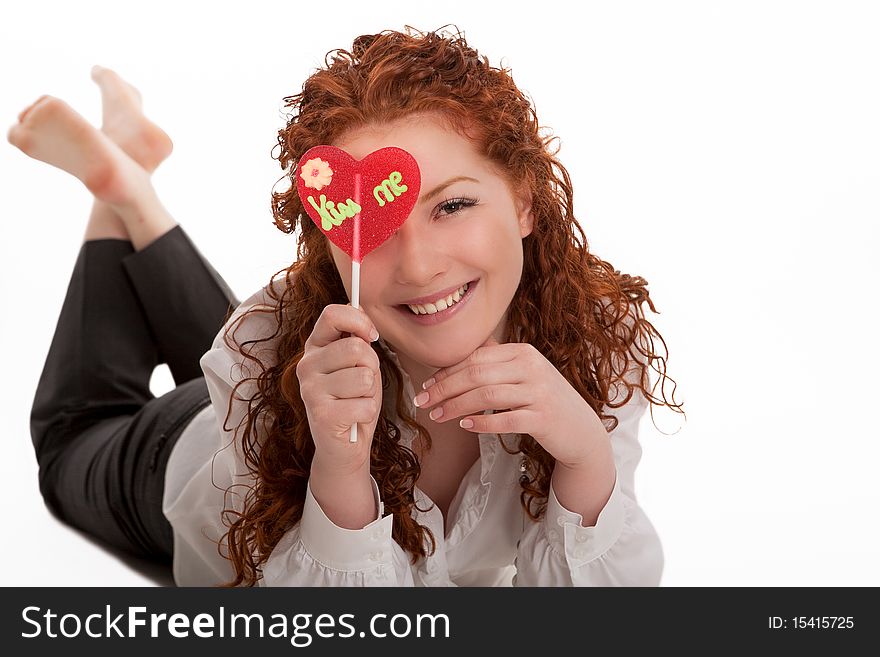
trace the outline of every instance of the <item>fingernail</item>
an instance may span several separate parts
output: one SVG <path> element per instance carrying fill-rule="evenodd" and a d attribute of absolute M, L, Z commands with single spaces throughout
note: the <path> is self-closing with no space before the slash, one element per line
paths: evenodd
<path fill-rule="evenodd" d="M 424 391 L 425 390 L 429 387 L 435 383 L 435 379 L 432 377 L 422 383 L 422 387 Z"/>
<path fill-rule="evenodd" d="M 426 402 L 429 398 L 429 394 L 426 392 L 422 392 L 415 397 L 413 401 L 415 406 L 419 407 Z"/>
<path fill-rule="evenodd" d="M 435 420 L 436 420 L 443 416 L 443 409 L 440 407 L 433 409 L 429 414 L 430 419 Z"/>
<path fill-rule="evenodd" d="M 375 342 L 379 337 L 379 333 L 374 327 L 371 331 L 370 336 L 371 338 L 371 342 Z"/>
<path fill-rule="evenodd" d="M 474 425 L 474 421 L 468 418 L 465 418 L 460 421 L 460 426 L 463 428 L 468 429 L 472 428 Z"/>

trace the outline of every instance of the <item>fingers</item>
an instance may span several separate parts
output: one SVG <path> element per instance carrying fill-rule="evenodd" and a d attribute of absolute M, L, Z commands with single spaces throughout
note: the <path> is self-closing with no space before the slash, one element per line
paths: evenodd
<path fill-rule="evenodd" d="M 350 427 L 355 424 L 370 426 L 374 423 L 379 410 L 379 402 L 374 398 L 358 398 L 354 399 L 344 399 L 336 400 L 324 408 L 333 415 L 324 418 L 324 422 L 333 427 L 333 434 L 338 442 L 348 443 L 350 434 Z"/>
<path fill-rule="evenodd" d="M 381 384 L 381 374 L 378 356 L 363 340 L 356 337 L 342 339 L 322 349 L 314 349 L 303 357 L 297 365 L 297 375 L 300 381 L 301 393 L 303 399 L 313 403 L 319 403 L 327 399 L 347 399 L 378 394 Z"/>
<path fill-rule="evenodd" d="M 514 384 L 503 384 L 501 385 L 487 386 L 468 391 L 454 398 L 446 400 L 439 404 L 429 413 L 429 417 L 437 423 L 441 423 L 457 419 L 467 415 L 482 413 L 486 410 L 501 410 L 525 408 L 533 401 L 529 397 L 529 389 L 525 386 Z"/>
<path fill-rule="evenodd" d="M 314 432 L 313 436 L 316 446 L 316 450 L 321 451 L 328 445 L 325 441 L 330 438 L 332 442 L 345 445 L 349 443 L 351 426 L 357 424 L 366 427 L 374 427 L 380 407 L 380 399 L 359 397 L 352 399 L 326 399 L 320 402 L 311 403 L 307 405 L 307 410 L 310 426 Z M 373 437 L 359 433 L 359 437 L 364 437 L 368 444 Z"/>
<path fill-rule="evenodd" d="M 367 367 L 375 373 L 379 372 L 380 365 L 378 356 L 368 343 L 357 337 L 349 337 L 340 339 L 324 348 L 316 371 L 322 374 L 329 374 L 346 368 Z"/>
<path fill-rule="evenodd" d="M 365 367 L 355 367 L 341 370 L 325 375 L 325 384 L 328 394 L 337 399 L 349 399 L 365 397 L 373 397 L 375 393 L 376 376 L 372 369 Z"/>
<path fill-rule="evenodd" d="M 366 397 L 381 397 L 381 378 L 379 358 L 369 342 L 374 326 L 363 310 L 337 304 L 327 306 L 316 323 L 306 343 L 305 353 L 297 366 L 297 375 L 300 381 L 301 395 L 307 405 L 316 406 L 337 400 L 356 399 Z M 326 418 L 334 422 L 340 418 Z"/>
<path fill-rule="evenodd" d="M 514 410 L 506 412 L 483 415 L 474 415 L 467 418 L 471 422 L 459 425 L 473 433 L 489 433 L 508 434 L 513 433 L 532 434 L 536 433 L 536 425 L 534 413 L 526 410 Z"/>
<path fill-rule="evenodd" d="M 306 342 L 306 347 L 324 347 L 344 337 L 346 333 L 360 337 L 367 345 L 379 337 L 373 323 L 362 309 L 356 309 L 349 305 L 330 304 L 322 311 L 310 336 Z"/>
<path fill-rule="evenodd" d="M 431 379 L 438 382 L 457 373 L 468 370 L 478 369 L 482 366 L 496 363 L 511 362 L 515 360 L 523 345 L 516 343 L 499 344 L 491 336 L 485 343 L 474 351 L 465 359 L 454 365 L 440 369 L 432 375 Z M 479 378 L 471 377 L 475 381 L 479 381 Z"/>
<path fill-rule="evenodd" d="M 475 362 L 457 369 L 452 373 L 439 378 L 423 392 L 417 395 L 417 405 L 421 408 L 428 408 L 438 403 L 455 398 L 469 391 L 501 384 L 519 384 L 525 382 L 526 372 L 522 371 L 522 365 L 515 361 L 505 361 L 498 363 L 485 363 Z"/>

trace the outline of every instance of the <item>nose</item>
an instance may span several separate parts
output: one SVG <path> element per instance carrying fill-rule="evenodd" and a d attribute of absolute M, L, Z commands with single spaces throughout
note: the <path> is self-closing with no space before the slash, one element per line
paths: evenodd
<path fill-rule="evenodd" d="M 442 246 L 428 232 L 424 227 L 420 226 L 413 215 L 390 237 L 394 248 L 393 256 L 395 260 L 396 276 L 399 283 L 414 288 L 425 288 L 444 271 L 446 259 Z"/>

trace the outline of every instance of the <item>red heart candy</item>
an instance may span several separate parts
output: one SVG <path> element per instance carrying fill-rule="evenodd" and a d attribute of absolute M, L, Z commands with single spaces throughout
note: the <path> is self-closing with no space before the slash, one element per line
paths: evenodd
<path fill-rule="evenodd" d="M 297 189 L 305 210 L 312 220 L 333 243 L 357 262 L 388 239 L 407 219 L 418 198 L 420 187 L 420 170 L 413 156 L 401 148 L 388 147 L 372 152 L 360 161 L 356 160 L 344 150 L 328 145 L 320 145 L 310 149 L 300 158 L 296 173 Z"/>

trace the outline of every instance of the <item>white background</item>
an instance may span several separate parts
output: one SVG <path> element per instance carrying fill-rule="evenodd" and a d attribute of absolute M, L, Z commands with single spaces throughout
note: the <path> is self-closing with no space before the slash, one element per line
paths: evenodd
<path fill-rule="evenodd" d="M 333 47 L 350 47 L 354 36 L 409 25 L 428 31 L 455 22 L 478 51 L 511 68 L 515 81 L 534 100 L 540 120 L 562 139 L 561 157 L 573 177 L 577 214 L 594 252 L 625 272 L 645 276 L 660 314 L 647 313 L 667 342 L 669 370 L 689 418 L 661 409 L 642 423 L 643 460 L 637 472 L 638 499 L 659 531 L 667 560 L 662 585 L 880 585 L 877 466 L 880 457 L 876 409 L 877 222 L 880 217 L 880 18 L 873 2 L 450 2 L 437 3 L 163 2 L 4 2 L 0 11 L 0 119 L 10 126 L 21 109 L 45 92 L 60 97 L 100 126 L 100 96 L 88 73 L 96 62 L 116 69 L 143 91 L 146 111 L 175 140 L 175 152 L 153 177 L 165 205 L 243 299 L 294 257 L 294 240 L 272 226 L 268 192 L 282 172 L 270 155 L 282 118 L 282 97 L 293 94 Z M 42 504 L 29 432 L 29 409 L 90 209 L 90 197 L 78 180 L 24 155 L 4 142 L 0 144 L 0 291 L 2 298 L 3 529 L 0 550 L 5 585 L 149 585 L 157 581 L 54 520 Z M 173 385 L 164 365 L 152 379 L 156 395 Z"/>

